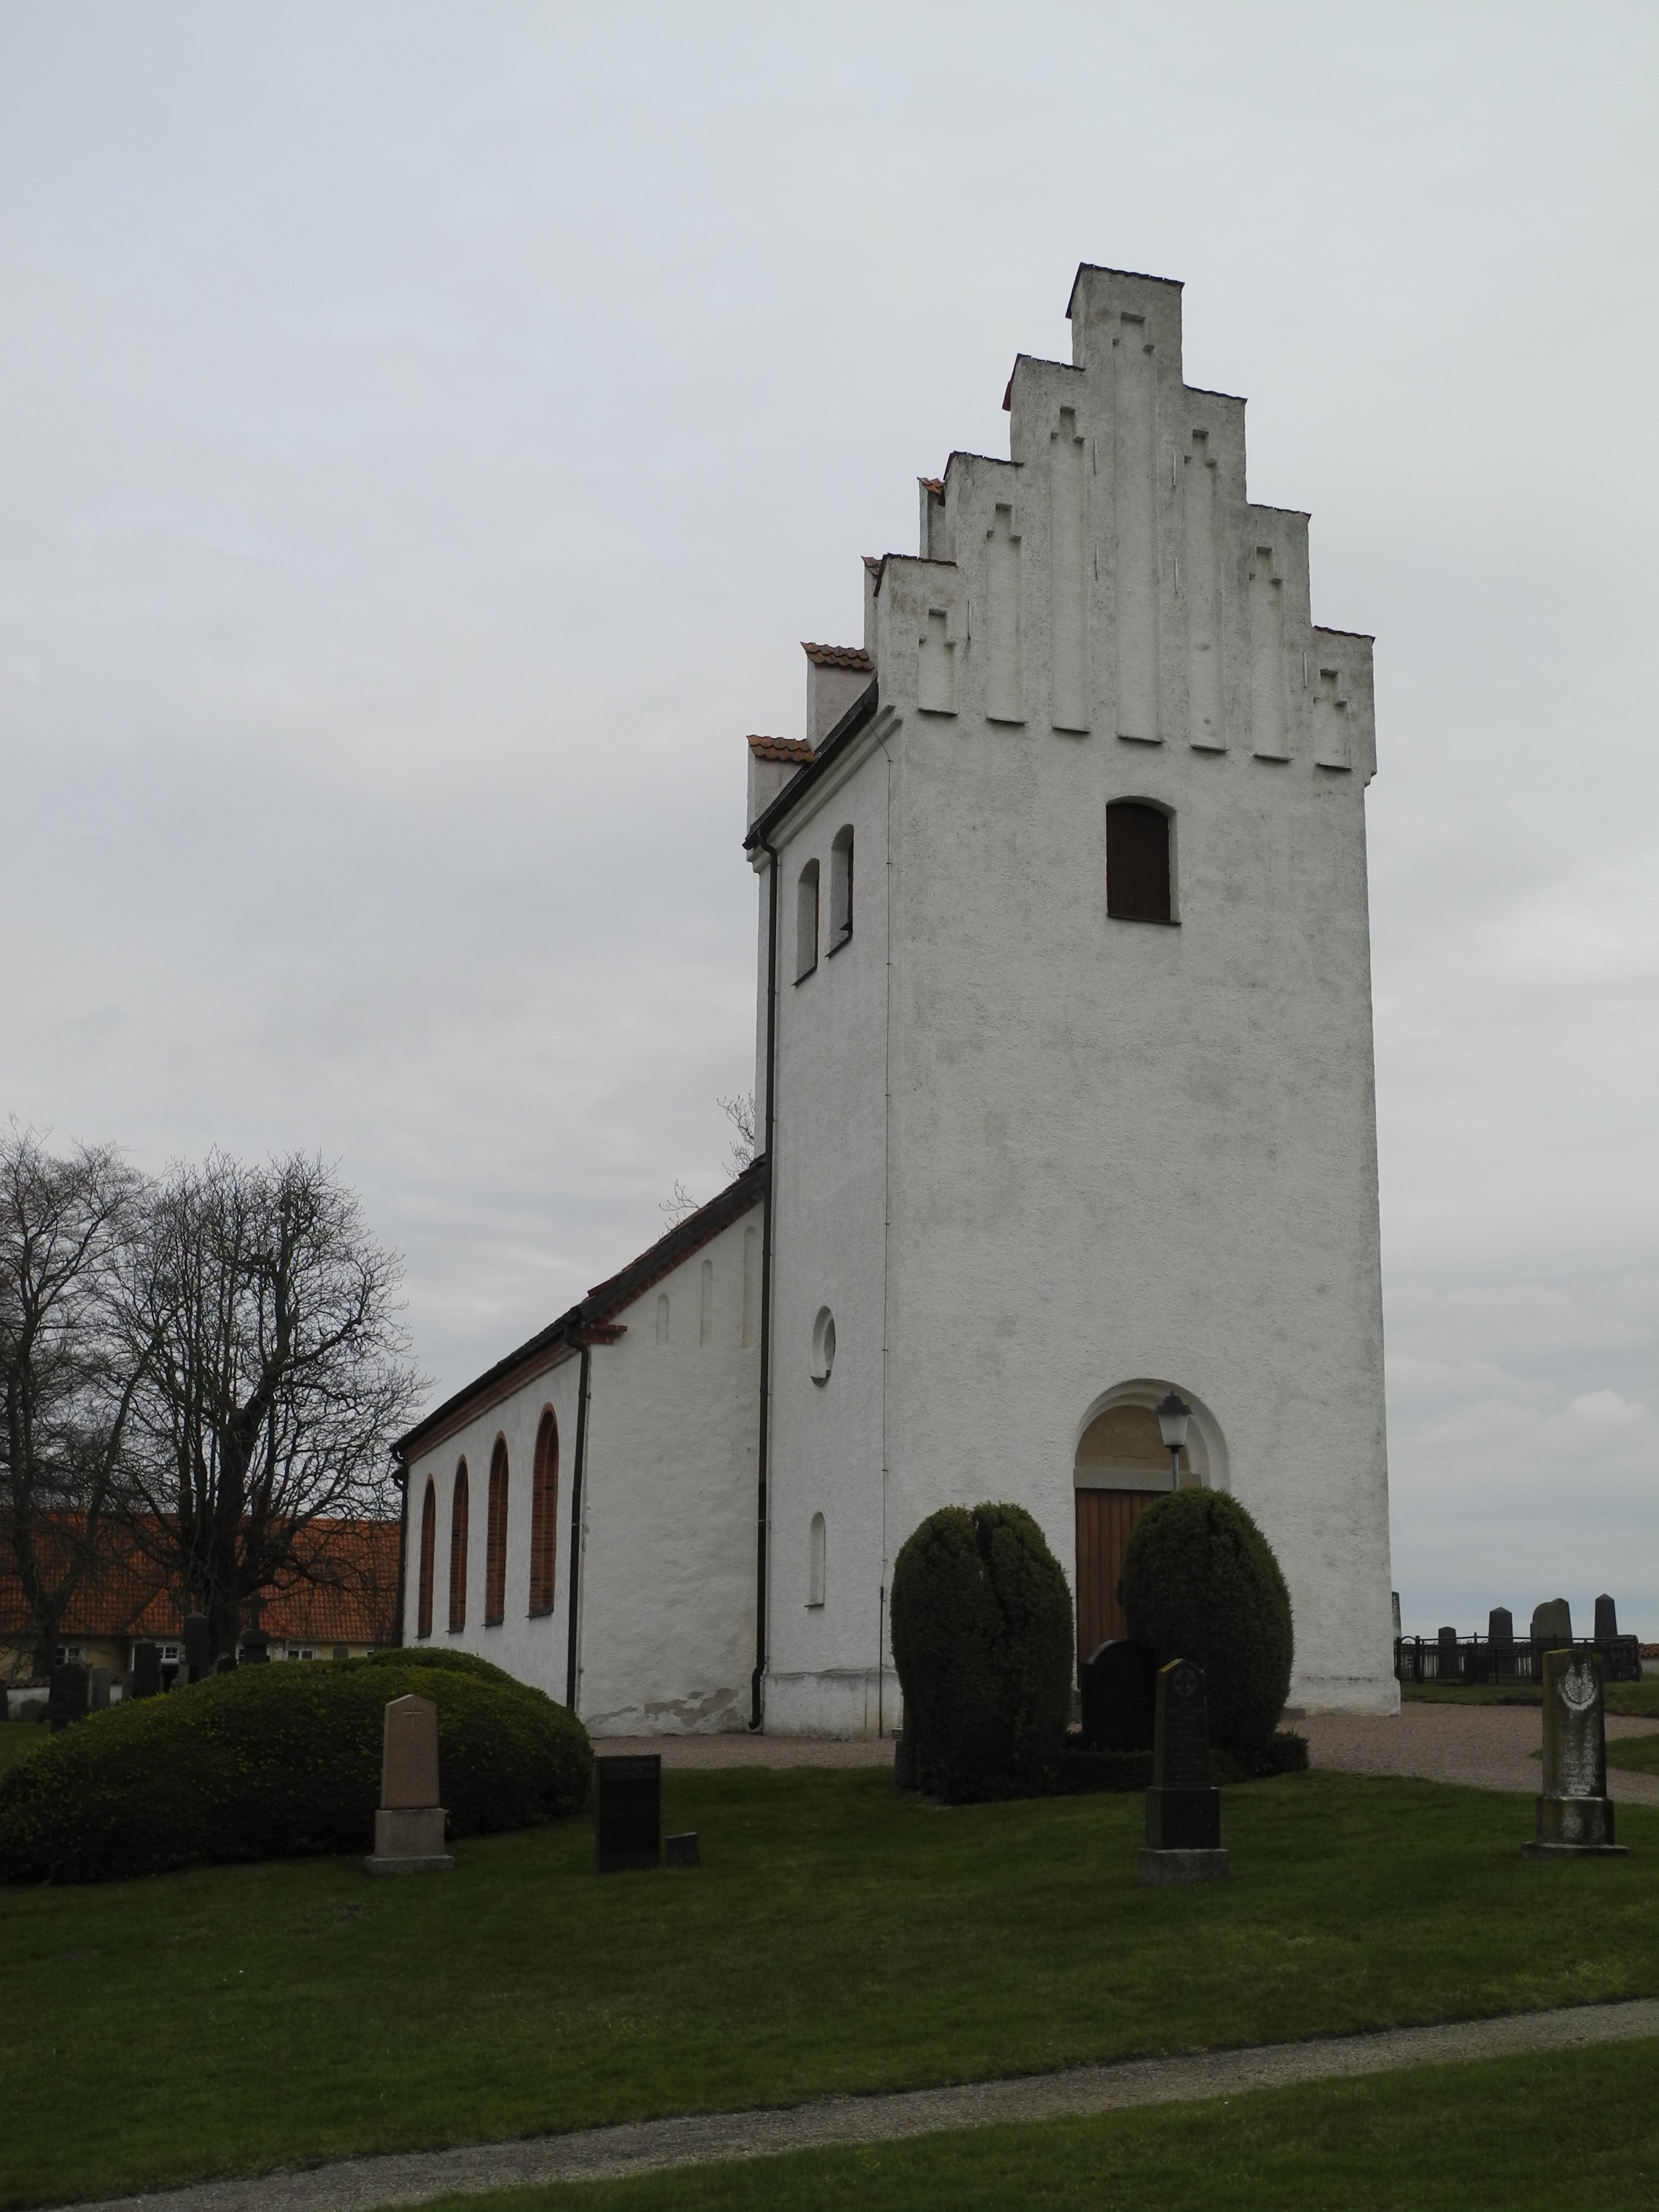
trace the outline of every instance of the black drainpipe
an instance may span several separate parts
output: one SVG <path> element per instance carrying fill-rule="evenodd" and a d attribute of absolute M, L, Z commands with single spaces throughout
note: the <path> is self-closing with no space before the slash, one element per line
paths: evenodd
<path fill-rule="evenodd" d="M 397 1609 L 393 1644 L 400 1648 L 404 1643 L 404 1624 L 406 1596 L 406 1571 L 409 1509 L 409 1468 L 400 1452 L 394 1449 L 392 1455 L 392 1478 L 398 1482 L 402 1493 L 397 1584 Z"/>
<path fill-rule="evenodd" d="M 586 1341 L 580 1346 L 578 1410 L 572 1484 L 571 1526 L 568 1574 L 567 1707 L 574 1712 L 576 1704 L 578 1660 L 578 1621 L 582 1494 L 588 1408 L 591 1347 Z"/>
<path fill-rule="evenodd" d="M 764 1137 L 766 1176 L 763 1194 L 758 1444 L 756 1663 L 751 1680 L 750 1731 L 759 1731 L 763 1724 L 763 1679 L 768 1659 L 769 1459 L 772 1258 L 775 1181 L 776 977 L 779 862 L 776 850 L 763 838 L 759 847 L 768 854 L 769 872 Z"/>

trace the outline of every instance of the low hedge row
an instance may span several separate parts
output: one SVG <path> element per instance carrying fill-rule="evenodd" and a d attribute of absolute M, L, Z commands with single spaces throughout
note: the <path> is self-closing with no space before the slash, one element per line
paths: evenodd
<path fill-rule="evenodd" d="M 568 1710 L 479 1658 L 423 1650 L 386 1651 L 363 1660 L 250 1666 L 178 1692 L 95 1714 L 41 1746 L 0 1781 L 0 1881 L 100 1882 L 187 1866 L 371 1849 L 380 1778 L 385 1705 L 411 1692 L 437 1705 L 441 1784 L 452 1837 L 510 1829 L 577 1811 L 587 1798 L 593 1759 L 585 1728 Z"/>

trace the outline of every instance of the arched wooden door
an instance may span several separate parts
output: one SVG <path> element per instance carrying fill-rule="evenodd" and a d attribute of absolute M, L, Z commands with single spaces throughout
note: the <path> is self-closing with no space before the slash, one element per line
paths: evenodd
<path fill-rule="evenodd" d="M 1076 1607 L 1079 1665 L 1103 1641 L 1124 1637 L 1127 1632 L 1117 1592 L 1124 1552 L 1135 1519 L 1163 1492 L 1079 1487 L 1075 1490 L 1076 1522 Z"/>

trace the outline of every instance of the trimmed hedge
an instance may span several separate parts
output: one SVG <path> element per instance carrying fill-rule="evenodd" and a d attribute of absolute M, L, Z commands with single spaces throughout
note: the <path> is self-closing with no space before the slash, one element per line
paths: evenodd
<path fill-rule="evenodd" d="M 919 1787 L 957 1802 L 1039 1791 L 1058 1759 L 1070 1711 L 1073 1637 L 1071 1597 L 1064 1575 L 1031 1515 L 1014 1504 L 984 1504 L 972 1510 L 945 1507 L 922 1522 L 902 1547 L 894 1565 L 890 1601 L 892 1647 L 903 1693 L 905 1731 L 915 1735 Z"/>
<path fill-rule="evenodd" d="M 165 1696 L 99 1712 L 44 1745 L 0 1780 L 0 1881 L 84 1882 L 120 1879 L 187 1866 L 371 1849 L 380 1788 L 386 1704 L 411 1692 L 437 1705 L 441 1783 L 451 1837 L 511 1829 L 577 1811 L 587 1797 L 593 1758 L 582 1723 L 538 1691 L 467 1655 L 392 1650 L 362 1660 L 250 1666 Z"/>
<path fill-rule="evenodd" d="M 1273 1550 L 1249 1513 L 1233 1497 L 1206 1488 L 1190 1487 L 1168 1492 L 1146 1509 L 1135 1522 L 1125 1551 L 1119 1587 L 1129 1635 L 1151 1645 L 1162 1666 L 1179 1657 L 1196 1662 L 1206 1669 L 1211 1738 L 1218 1746 L 1264 1752 L 1272 1741 L 1288 1693 L 1294 1648 L 1290 1595 Z"/>

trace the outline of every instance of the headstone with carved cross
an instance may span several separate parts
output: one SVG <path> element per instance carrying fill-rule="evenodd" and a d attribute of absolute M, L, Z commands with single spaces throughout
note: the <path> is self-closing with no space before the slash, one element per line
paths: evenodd
<path fill-rule="evenodd" d="M 1139 1854 L 1139 1880 L 1147 1885 L 1214 1880 L 1227 1875 L 1231 1861 L 1219 1839 L 1219 1793 L 1212 1782 L 1208 1735 L 1206 1684 L 1203 1669 L 1193 1662 L 1178 1659 L 1162 1668 L 1158 1674 L 1153 1750 L 1153 1782 L 1146 1799 L 1146 1846 Z"/>

